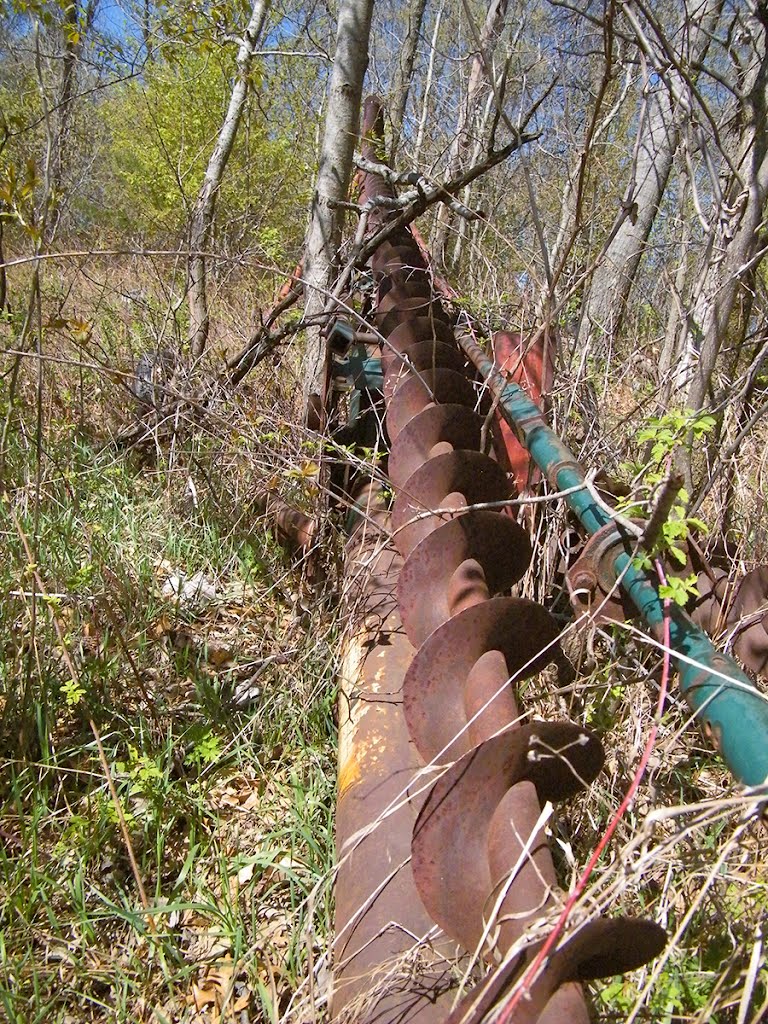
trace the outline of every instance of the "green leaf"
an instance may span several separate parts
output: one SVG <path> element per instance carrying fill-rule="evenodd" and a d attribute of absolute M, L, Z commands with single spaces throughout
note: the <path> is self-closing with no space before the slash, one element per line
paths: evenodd
<path fill-rule="evenodd" d="M 686 554 L 681 548 L 671 545 L 670 545 L 668 550 L 671 555 L 682 565 L 686 565 L 687 558 Z"/>
<path fill-rule="evenodd" d="M 695 574 L 692 574 L 685 579 L 678 577 L 669 577 L 667 583 L 659 586 L 659 595 L 664 599 L 668 599 L 673 601 L 680 606 L 685 606 L 691 597 L 700 596 L 697 587 L 697 578 Z"/>
<path fill-rule="evenodd" d="M 700 519 L 692 517 L 687 519 L 689 529 L 693 529 L 704 535 L 708 535 L 709 529 L 707 525 Z"/>

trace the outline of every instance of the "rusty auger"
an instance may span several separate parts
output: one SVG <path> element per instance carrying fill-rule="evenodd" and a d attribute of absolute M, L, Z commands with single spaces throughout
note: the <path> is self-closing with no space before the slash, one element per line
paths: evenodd
<path fill-rule="evenodd" d="M 517 685 L 557 658 L 559 628 L 549 612 L 533 601 L 503 595 L 523 576 L 532 555 L 527 535 L 510 517 L 496 510 L 469 507 L 510 498 L 510 483 L 498 463 L 479 450 L 485 415 L 419 248 L 407 229 L 379 247 L 370 260 L 376 291 L 374 320 L 381 337 L 386 421 L 391 447 L 387 469 L 395 497 L 391 517 L 379 510 L 360 525 L 350 558 L 373 557 L 374 579 L 363 598 L 366 634 L 347 649 L 347 710 L 341 724 L 340 783 L 334 1017 L 370 1021 L 479 1021 L 500 1005 L 541 944 L 532 927 L 558 907 L 557 879 L 546 836 L 548 802 L 562 801 L 589 784 L 602 768 L 603 749 L 597 736 L 573 723 L 532 721 L 520 712 Z M 509 1019 L 515 1022 L 582 1022 L 590 1019 L 580 982 L 631 970 L 656 955 L 664 945 L 664 932 L 652 922 L 619 918 L 589 922 L 565 936 Z M 459 1000 L 455 974 L 444 966 L 457 952 L 496 968 Z M 376 161 L 382 123 L 378 102 L 366 101 L 364 156 Z M 411 963 L 410 976 L 388 972 L 388 960 L 417 938 L 430 957 Z M 386 178 L 368 172 L 362 178 L 362 202 L 395 197 Z M 381 223 L 390 215 L 384 205 L 373 207 L 372 219 Z M 392 543 L 384 545 L 374 523 L 391 531 Z M 375 773 L 364 788 L 361 763 Z M 424 929 L 430 918 L 440 931 Z M 401 832 L 413 828 L 407 844 Z"/>

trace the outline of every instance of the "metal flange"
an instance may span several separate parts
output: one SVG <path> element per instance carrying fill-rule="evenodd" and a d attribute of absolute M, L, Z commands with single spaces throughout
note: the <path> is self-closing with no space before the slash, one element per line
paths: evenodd
<path fill-rule="evenodd" d="M 506 674 L 495 679 L 495 688 L 501 697 L 517 688 L 518 683 L 544 668 L 555 655 L 559 627 L 553 617 L 540 605 L 522 598 L 497 597 L 470 608 L 451 618 L 431 634 L 417 652 L 406 675 L 403 686 L 404 709 L 410 733 L 425 763 L 445 764 L 463 755 L 473 745 L 467 731 L 468 720 L 465 689 L 471 672 L 483 656 L 490 652 L 501 652 L 506 663 Z M 509 723 L 501 718 L 499 728 Z M 515 681 L 506 683 L 509 676 Z"/>
<path fill-rule="evenodd" d="M 535 786 L 533 822 L 522 821 L 519 814 L 505 816 L 504 828 L 509 833 L 510 817 L 521 837 L 536 837 L 518 859 L 512 877 L 507 877 L 508 895 L 514 889 L 523 895 L 515 909 L 519 934 L 541 913 L 542 889 L 555 884 L 547 840 L 536 828 L 540 802 L 565 800 L 595 779 L 605 760 L 601 743 L 595 735 L 569 722 L 533 722 L 523 725 L 514 724 L 461 757 L 434 785 L 416 821 L 411 849 L 414 878 L 425 907 L 446 933 L 468 950 L 478 949 L 483 941 L 487 904 L 501 876 L 492 874 L 488 848 L 494 825 L 499 828 L 498 808 L 522 781 Z M 512 910 L 500 901 L 500 916 Z"/>
<path fill-rule="evenodd" d="M 613 976 L 637 969 L 660 954 L 666 943 L 666 933 L 656 924 L 648 919 L 602 918 L 585 923 L 550 956 L 545 966 L 507 1021 L 512 1024 L 590 1024 L 579 983 Z M 442 1024 L 480 1024 L 495 1007 L 503 1008 L 506 992 L 510 990 L 527 963 L 531 961 L 542 944 L 538 942 L 492 973 L 475 989 L 465 996 Z"/>
<path fill-rule="evenodd" d="M 469 559 L 476 560 L 482 568 L 488 592 L 493 596 L 512 587 L 525 572 L 531 559 L 531 546 L 527 533 L 509 517 L 492 511 L 472 510 L 440 526 L 421 541 L 410 553 L 399 575 L 398 588 L 398 602 L 404 627 L 411 643 L 417 648 L 439 626 L 450 618 L 453 611 L 450 606 L 450 587 L 452 578 L 459 565 Z"/>
<path fill-rule="evenodd" d="M 452 495 L 460 496 L 464 499 L 460 507 L 452 503 L 453 508 L 464 507 L 478 503 L 502 501 L 509 496 L 509 483 L 501 467 L 492 460 L 476 451 L 454 450 L 430 458 L 407 479 L 398 494 L 393 507 L 392 521 L 395 544 L 404 556 L 408 555 L 421 540 L 440 526 L 442 521 L 453 517 L 455 513 L 427 514 L 446 507 L 446 498 Z M 404 386 L 394 400 L 399 399 Z"/>
<path fill-rule="evenodd" d="M 471 408 L 475 406 L 477 397 L 472 385 L 465 376 L 449 369 L 439 368 L 435 370 L 425 370 L 405 381 L 389 403 L 387 411 L 387 427 L 390 438 L 393 442 L 408 422 L 428 405 L 440 403 L 460 404 Z"/>
<path fill-rule="evenodd" d="M 567 571 L 565 578 L 571 602 L 577 615 L 589 614 L 595 623 L 600 624 L 627 620 L 637 614 L 634 604 L 618 585 L 616 580 L 615 559 L 619 552 L 632 553 L 637 539 L 618 523 L 612 521 L 587 539 L 576 561 Z"/>
<path fill-rule="evenodd" d="M 385 351 L 382 355 L 382 367 L 385 378 L 392 376 L 406 377 L 413 369 L 420 371 L 430 369 L 445 368 L 460 372 L 463 368 L 464 360 L 458 349 L 445 343 L 432 340 L 425 340 L 409 346 L 406 352 Z M 385 398 L 391 397 L 395 389 L 391 387 L 385 394 Z"/>
<path fill-rule="evenodd" d="M 407 352 L 410 346 L 426 341 L 438 341 L 455 348 L 455 341 L 452 329 L 445 321 L 425 316 L 417 316 L 398 325 L 387 334 L 386 343 L 383 347 L 384 352 Z"/>
<path fill-rule="evenodd" d="M 448 443 L 455 449 L 478 451 L 483 423 L 482 417 L 467 406 L 453 403 L 427 406 L 403 427 L 392 444 L 388 462 L 388 474 L 394 487 L 400 489 L 419 467 L 426 462 L 437 444 Z"/>

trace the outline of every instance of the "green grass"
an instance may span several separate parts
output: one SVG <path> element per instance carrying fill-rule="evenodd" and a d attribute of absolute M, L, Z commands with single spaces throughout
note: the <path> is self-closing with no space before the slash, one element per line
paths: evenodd
<path fill-rule="evenodd" d="M 0 784 L 0 1016 L 11 1022 L 182 1020 L 237 1004 L 255 1020 L 277 1020 L 306 977 L 309 942 L 316 960 L 329 932 L 335 768 L 333 706 L 333 621 L 310 634 L 295 625 L 291 596 L 302 581 L 270 536 L 257 502 L 233 498 L 229 471 L 259 473 L 245 440 L 236 454 L 205 437 L 188 436 L 176 454 L 176 465 L 143 465 L 63 418 L 47 422 L 37 481 L 33 424 L 18 406 L 11 432 L 0 524 L 6 556 L 0 565 L 0 631 L 5 638 L 0 667 L 0 733 L 4 762 Z M 201 571 L 217 590 L 211 604 L 181 604 L 161 593 L 170 570 L 190 576 Z M 295 662 L 268 667 L 258 680 L 262 695 L 249 707 L 235 705 L 232 693 L 250 663 L 283 650 L 296 650 Z M 91 721 L 100 734 L 151 913 L 145 914 L 117 813 L 96 748 Z M 198 475 L 199 504 L 184 503 L 186 476 Z M 25 553 L 19 529 L 34 549 L 34 570 Z M 72 679 L 54 621 L 77 673 Z M 35 570 L 51 598 L 36 593 Z M 77 406 L 75 385 L 66 398 Z"/>

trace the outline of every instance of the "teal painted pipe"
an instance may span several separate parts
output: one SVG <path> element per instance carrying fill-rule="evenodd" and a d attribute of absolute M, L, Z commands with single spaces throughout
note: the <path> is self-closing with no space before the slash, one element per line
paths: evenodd
<path fill-rule="evenodd" d="M 707 635 L 697 627 L 681 607 L 673 603 L 669 613 L 670 645 L 675 654 L 681 689 L 704 733 L 719 751 L 737 781 L 752 786 L 768 782 L 768 698 L 761 694 L 732 658 L 716 650 Z M 498 402 L 499 410 L 556 491 L 578 488 L 586 482 L 584 471 L 571 452 L 548 425 L 539 407 L 529 399 L 521 387 L 500 375 L 493 362 L 471 338 L 462 336 L 458 341 Z M 613 574 L 659 641 L 663 638 L 664 608 L 653 577 L 633 562 L 630 541 L 628 537 L 625 548 L 613 556 Z M 584 488 L 565 495 L 565 499 L 590 535 L 613 521 L 611 517 L 592 497 L 588 489 Z"/>

